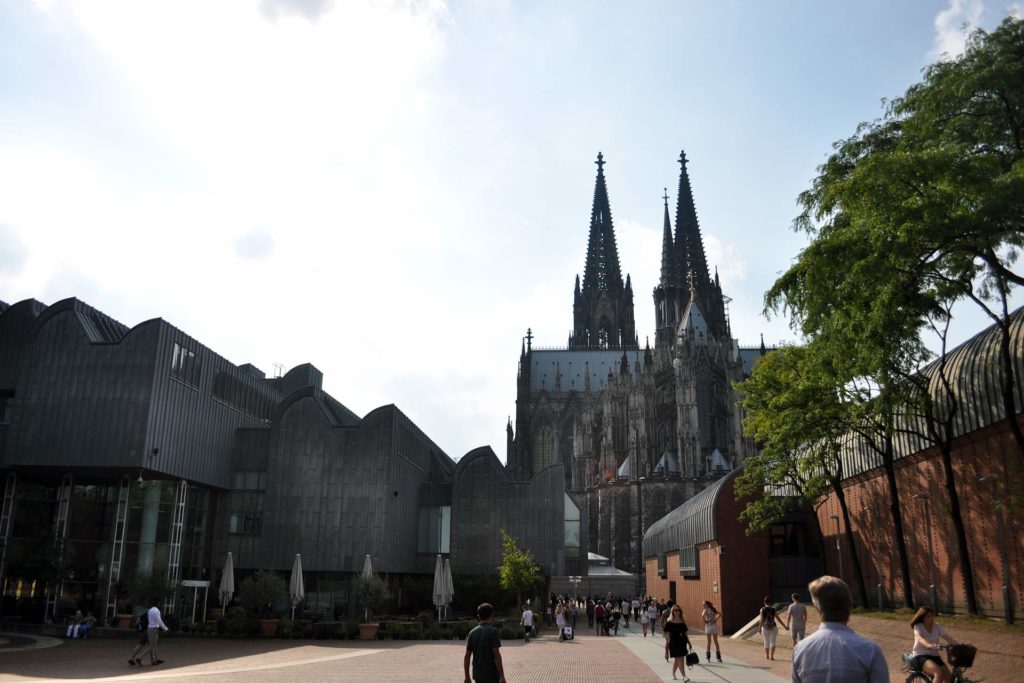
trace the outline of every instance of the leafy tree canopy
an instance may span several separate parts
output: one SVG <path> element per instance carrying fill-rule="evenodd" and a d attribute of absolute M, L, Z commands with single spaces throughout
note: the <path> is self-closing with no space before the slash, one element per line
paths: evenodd
<path fill-rule="evenodd" d="M 540 568 L 535 562 L 532 554 L 528 551 L 518 548 L 516 540 L 503 529 L 501 531 L 503 550 L 502 562 L 498 569 L 501 587 L 507 590 L 515 592 L 517 596 L 517 603 L 522 605 L 522 591 L 530 589 L 537 585 L 541 578 Z"/>

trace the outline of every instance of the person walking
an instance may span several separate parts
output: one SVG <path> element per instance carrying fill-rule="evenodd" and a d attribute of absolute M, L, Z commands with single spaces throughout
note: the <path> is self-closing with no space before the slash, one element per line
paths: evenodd
<path fill-rule="evenodd" d="M 595 604 L 592 597 L 588 597 L 586 604 L 586 612 L 588 624 L 588 628 L 592 628 L 594 626 Z"/>
<path fill-rule="evenodd" d="M 701 618 L 704 624 L 704 631 L 706 635 L 706 660 L 710 662 L 712 641 L 713 639 L 717 661 L 722 663 L 722 660 L 718 638 L 721 628 L 722 615 L 710 601 L 704 600 Z"/>
<path fill-rule="evenodd" d="M 622 599 L 620 605 L 620 610 L 625 628 L 629 629 L 630 612 L 629 603 L 626 599 Z"/>
<path fill-rule="evenodd" d="M 684 683 L 689 681 L 685 671 L 685 657 L 688 651 L 692 649 L 687 633 L 688 629 L 683 616 L 682 608 L 677 604 L 670 608 L 670 613 L 663 626 L 666 635 L 665 650 L 665 657 L 666 661 L 672 660 L 672 675 L 674 680 L 678 680 L 676 675 L 677 669 L 682 676 Z"/>
<path fill-rule="evenodd" d="M 799 594 L 793 593 L 791 597 L 793 602 L 789 605 L 787 613 L 788 617 L 786 628 L 790 631 L 794 645 L 802 639 L 806 637 L 806 607 L 800 600 Z"/>
<path fill-rule="evenodd" d="M 501 645 L 500 636 L 496 628 L 491 624 L 493 616 L 493 606 L 488 603 L 481 603 L 477 609 L 477 616 L 479 624 L 471 630 L 467 639 L 467 646 L 464 658 L 464 674 L 465 682 L 476 681 L 476 683 L 505 683 L 502 661 L 500 650 Z M 472 679 L 470 673 L 472 663 Z"/>
<path fill-rule="evenodd" d="M 569 606 L 569 616 L 574 635 L 577 627 L 578 609 L 577 605 L 574 603 Z"/>
<path fill-rule="evenodd" d="M 763 605 L 759 612 L 759 621 L 761 634 L 764 642 L 765 656 L 767 660 L 773 661 L 778 630 L 777 626 L 785 626 L 779 617 L 776 609 L 772 605 L 769 595 L 763 598 Z"/>
<path fill-rule="evenodd" d="M 555 616 L 555 621 L 559 634 L 559 642 L 563 642 L 565 639 L 565 631 L 567 627 L 564 605 L 560 604 L 556 607 Z"/>
<path fill-rule="evenodd" d="M 658 606 L 655 600 L 652 599 L 648 607 L 649 623 L 652 636 L 656 634 L 656 630 L 659 613 Z"/>
<path fill-rule="evenodd" d="M 823 576 L 808 584 L 812 603 L 820 614 L 822 623 L 816 631 L 799 642 L 794 649 L 791 678 L 792 683 L 890 683 L 889 669 L 881 649 L 878 644 L 857 635 L 847 626 L 852 606 L 852 597 L 848 585 L 837 577 Z"/>
<path fill-rule="evenodd" d="M 533 629 L 534 621 L 534 616 L 528 605 L 524 605 L 520 623 L 524 626 L 524 637 L 525 643 L 529 643 Z"/>
<path fill-rule="evenodd" d="M 649 627 L 650 619 L 649 613 L 646 608 L 640 611 L 640 621 L 643 631 L 643 637 L 647 637 Z"/>
<path fill-rule="evenodd" d="M 169 630 L 162 620 L 161 613 L 156 600 L 146 614 L 147 622 L 145 632 L 146 636 L 145 643 L 141 648 L 137 647 L 129 663 L 142 666 L 142 656 L 149 653 L 151 666 L 155 666 L 165 662 L 158 655 L 157 648 L 159 637 L 159 632 Z"/>
<path fill-rule="evenodd" d="M 602 629 L 604 625 L 606 615 L 604 606 L 601 602 L 597 602 L 594 609 L 594 617 L 595 631 L 598 636 L 602 635 Z"/>

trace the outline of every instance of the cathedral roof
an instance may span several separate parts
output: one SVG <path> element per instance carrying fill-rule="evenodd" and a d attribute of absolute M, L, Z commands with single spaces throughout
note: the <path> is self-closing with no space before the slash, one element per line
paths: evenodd
<path fill-rule="evenodd" d="M 677 331 L 679 335 L 684 335 L 693 339 L 699 344 L 706 344 L 709 336 L 709 328 L 706 320 L 695 299 L 691 298 L 684 312 Z"/>
<path fill-rule="evenodd" d="M 552 391 L 601 392 L 605 387 L 609 373 L 619 375 L 621 371 L 621 359 L 625 353 L 627 360 L 627 370 L 630 375 L 635 375 L 638 367 L 642 367 L 644 351 L 637 349 L 573 349 L 543 350 L 533 349 L 530 355 L 530 392 Z"/>

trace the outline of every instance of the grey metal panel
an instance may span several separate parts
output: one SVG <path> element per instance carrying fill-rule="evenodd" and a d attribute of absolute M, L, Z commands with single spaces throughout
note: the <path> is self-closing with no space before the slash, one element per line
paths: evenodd
<path fill-rule="evenodd" d="M 517 540 L 519 547 L 530 551 L 545 575 L 558 575 L 564 572 L 564 472 L 561 464 L 547 467 L 528 481 L 513 481 L 489 446 L 473 450 L 460 460 L 453 475 L 452 540 L 452 567 L 462 572 L 494 573 L 501 560 L 502 552 L 500 530 L 504 529 Z M 585 529 L 581 529 L 581 553 L 586 553 Z"/>
<path fill-rule="evenodd" d="M 595 392 L 600 391 L 606 383 L 609 373 L 619 375 L 622 355 L 626 354 L 629 374 L 635 375 L 637 367 L 643 367 L 644 350 L 555 350 L 533 349 L 530 355 L 530 393 L 545 391 L 556 391 L 557 380 L 556 375 L 561 374 L 560 391 L 584 392 L 587 386 L 586 377 L 588 371 L 590 376 L 590 391 Z"/>

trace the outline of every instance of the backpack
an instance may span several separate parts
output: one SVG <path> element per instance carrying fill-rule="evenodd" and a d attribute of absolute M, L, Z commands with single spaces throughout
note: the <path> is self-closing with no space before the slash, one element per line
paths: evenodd
<path fill-rule="evenodd" d="M 147 630 L 148 626 L 148 613 L 143 611 L 137 618 L 134 627 L 137 632 L 143 632 Z"/>
<path fill-rule="evenodd" d="M 770 629 L 775 627 L 775 621 L 776 611 L 774 607 L 766 606 L 761 608 L 762 626 L 764 628 Z"/>

